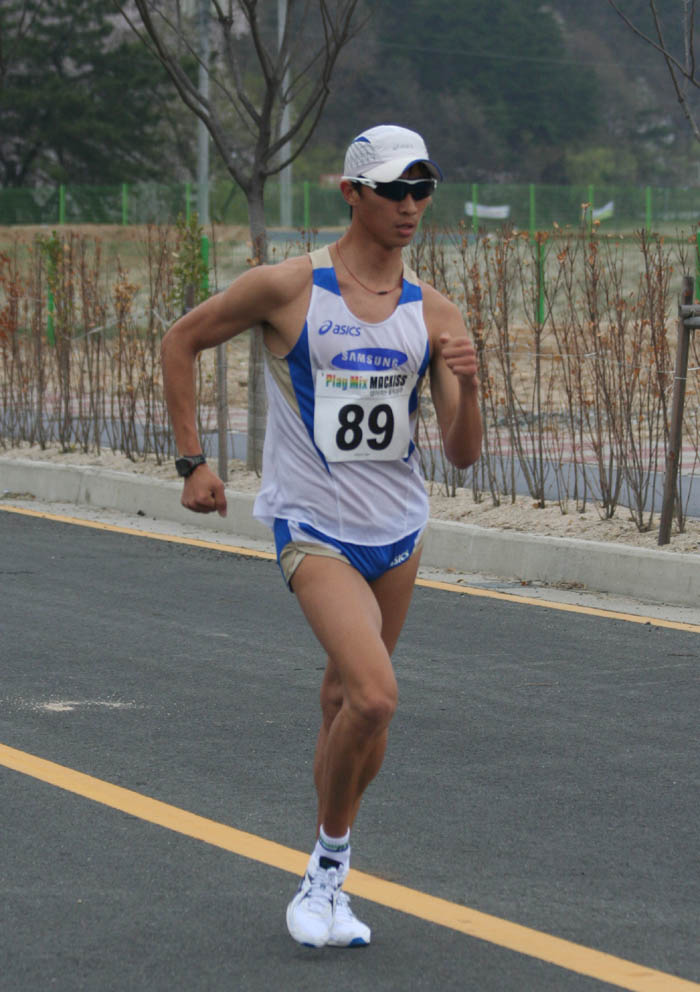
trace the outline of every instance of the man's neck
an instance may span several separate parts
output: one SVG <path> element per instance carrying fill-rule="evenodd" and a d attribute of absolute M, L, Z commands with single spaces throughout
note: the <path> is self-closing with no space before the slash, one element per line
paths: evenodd
<path fill-rule="evenodd" d="M 342 271 L 368 292 L 378 295 L 385 295 L 400 288 L 402 283 L 403 261 L 400 247 L 386 248 L 376 242 L 351 236 L 353 232 L 348 232 L 335 245 L 335 255 Z"/>

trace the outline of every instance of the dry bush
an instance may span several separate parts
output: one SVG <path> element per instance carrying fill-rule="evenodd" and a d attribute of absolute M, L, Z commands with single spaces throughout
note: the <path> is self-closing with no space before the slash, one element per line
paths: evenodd
<path fill-rule="evenodd" d="M 641 531 L 652 527 L 667 447 L 674 372 L 676 313 L 672 289 L 695 262 L 695 237 L 670 241 L 640 233 L 632 239 L 606 238 L 589 229 L 541 232 L 532 238 L 506 228 L 499 236 L 479 235 L 464 227 L 445 231 L 426 226 L 410 250 L 409 265 L 458 305 L 477 350 L 481 380 L 480 403 L 486 429 L 481 460 L 469 471 L 455 470 L 445 459 L 427 391 L 421 397 L 417 441 L 426 476 L 452 493 L 470 487 L 475 500 L 490 498 L 496 505 L 526 489 L 537 506 L 555 498 L 564 513 L 595 502 L 602 516 L 612 517 L 623 501 Z M 164 402 L 159 355 L 162 335 L 189 303 L 194 303 L 204 292 L 196 222 L 172 227 L 150 227 L 138 233 L 142 264 L 136 273 L 118 254 L 107 266 L 102 240 L 80 231 L 16 242 L 0 256 L 0 444 L 59 442 L 64 450 L 110 447 L 135 459 L 152 452 L 162 461 L 175 451 Z M 700 459 L 700 344 L 693 338 L 686 395 L 685 430 L 686 474 Z M 216 380 L 209 354 L 198 365 L 198 419 L 204 436 L 215 424 Z M 299 252 L 314 247 L 316 232 L 302 232 Z M 236 386 L 245 388 L 244 357 L 235 365 Z M 687 492 L 680 490 L 677 510 L 681 529 Z"/>
<path fill-rule="evenodd" d="M 28 245 L 14 244 L 13 249 L 0 255 L 0 355 L 2 363 L 0 386 L 0 442 L 6 446 L 26 442 L 42 446 L 57 441 L 63 449 L 99 450 L 105 445 L 134 459 L 151 452 L 160 460 L 171 455 L 174 449 L 164 401 L 160 363 L 160 341 L 165 330 L 178 318 L 189 286 L 194 285 L 194 303 L 201 294 L 198 271 L 186 262 L 193 236 L 189 224 L 176 227 L 147 228 L 144 235 L 145 285 L 135 281 L 117 256 L 115 273 L 106 274 L 100 239 L 69 231 L 62 235 L 38 236 Z M 210 427 L 210 412 L 203 400 L 206 374 L 200 362 L 198 418 L 203 431 Z"/>
<path fill-rule="evenodd" d="M 669 435 L 677 315 L 670 288 L 676 271 L 688 271 L 687 239 L 671 244 L 642 232 L 627 241 L 599 236 L 596 230 L 540 232 L 533 238 L 505 228 L 499 237 L 425 228 L 410 260 L 421 276 L 448 294 L 462 311 L 479 358 L 482 415 L 486 429 L 481 460 L 470 472 L 475 499 L 488 492 L 495 505 L 525 488 L 538 506 L 554 497 L 564 513 L 572 500 L 579 512 L 593 499 L 604 517 L 612 517 L 623 501 L 640 531 L 651 529 L 658 505 Z M 430 398 L 424 393 L 419 424 L 419 443 L 428 476 L 442 479 L 447 493 L 455 491 L 455 478 L 444 465 L 444 455 L 433 450 L 438 441 Z M 687 386 L 684 443 L 694 468 L 698 461 L 698 345 L 694 340 Z M 677 512 L 681 530 L 687 493 L 679 493 Z M 463 472 L 459 484 L 469 484 Z"/>

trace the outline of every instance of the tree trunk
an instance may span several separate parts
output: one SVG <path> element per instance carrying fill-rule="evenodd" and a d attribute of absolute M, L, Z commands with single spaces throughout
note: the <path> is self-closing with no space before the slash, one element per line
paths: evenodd
<path fill-rule="evenodd" d="M 248 385 L 248 432 L 246 465 L 247 469 L 260 473 L 262 469 L 262 455 L 267 411 L 264 374 L 262 330 L 259 326 L 251 329 L 249 352 Z M 264 213 L 264 178 L 256 177 L 246 191 L 251 236 L 253 264 L 259 265 L 267 263 L 267 240 Z"/>

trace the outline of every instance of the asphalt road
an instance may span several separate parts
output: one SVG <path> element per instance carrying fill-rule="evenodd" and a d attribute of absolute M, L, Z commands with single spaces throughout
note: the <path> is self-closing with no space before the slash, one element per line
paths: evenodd
<path fill-rule="evenodd" d="M 353 834 L 353 866 L 363 872 L 667 973 L 700 983 L 698 859 L 698 717 L 700 633 L 419 588 L 395 658 L 401 697 L 384 769 L 368 793 Z M 304 852 L 313 844 L 314 800 L 311 771 L 322 657 L 272 562 L 0 512 L 0 743 Z M 619 987 L 359 898 L 352 905 L 373 928 L 373 944 L 365 950 L 312 952 L 294 945 L 284 929 L 284 909 L 297 883 L 287 867 L 261 864 L 9 769 L 0 762 L 0 990 L 46 990 L 244 990 L 474 990 L 478 992 L 569 992 Z"/>

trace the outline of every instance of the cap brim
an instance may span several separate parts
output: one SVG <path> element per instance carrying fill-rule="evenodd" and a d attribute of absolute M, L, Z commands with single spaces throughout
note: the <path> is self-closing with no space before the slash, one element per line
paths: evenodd
<path fill-rule="evenodd" d="M 362 171 L 362 176 L 377 182 L 390 182 L 399 178 L 406 169 L 416 164 L 422 164 L 426 166 L 432 177 L 438 180 L 443 180 L 442 172 L 435 162 L 429 159 L 403 158 L 389 161 Z"/>

